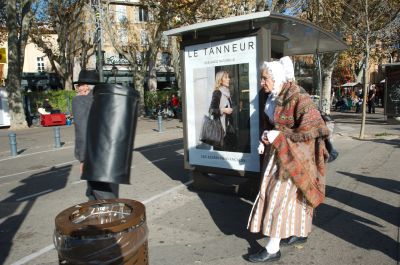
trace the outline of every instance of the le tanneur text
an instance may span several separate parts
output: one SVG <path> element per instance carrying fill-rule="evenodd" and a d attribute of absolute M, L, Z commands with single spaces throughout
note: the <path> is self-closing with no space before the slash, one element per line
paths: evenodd
<path fill-rule="evenodd" d="M 220 55 L 225 54 L 242 52 L 246 51 L 253 50 L 255 49 L 255 45 L 254 41 L 244 41 L 237 43 L 239 42 L 225 43 L 226 44 L 210 47 L 206 47 L 200 50 L 196 50 L 196 49 L 188 51 L 187 55 L 189 58 L 193 58 L 207 56 Z"/>

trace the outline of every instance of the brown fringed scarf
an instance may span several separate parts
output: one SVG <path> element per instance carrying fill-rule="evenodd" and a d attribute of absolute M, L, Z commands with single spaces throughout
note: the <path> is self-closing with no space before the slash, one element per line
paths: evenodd
<path fill-rule="evenodd" d="M 277 151 L 278 162 L 279 166 L 279 178 L 284 179 L 290 177 L 298 188 L 301 190 L 312 207 L 317 207 L 325 199 L 325 168 L 328 155 L 323 140 L 329 136 L 329 130 L 326 126 L 317 108 L 310 98 L 308 94 L 301 94 L 299 86 L 293 85 L 284 85 L 276 103 L 276 107 L 274 115 L 275 124 L 275 128 L 281 132 L 278 137 L 274 140 L 273 145 Z"/>

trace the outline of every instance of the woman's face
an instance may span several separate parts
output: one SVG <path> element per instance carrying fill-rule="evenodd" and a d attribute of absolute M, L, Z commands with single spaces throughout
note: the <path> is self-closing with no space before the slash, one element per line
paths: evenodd
<path fill-rule="evenodd" d="M 229 87 L 230 81 L 229 75 L 225 75 L 222 77 L 221 84 L 222 86 Z"/>
<path fill-rule="evenodd" d="M 260 79 L 262 89 L 267 93 L 268 93 L 272 92 L 274 85 L 275 81 L 274 81 L 269 73 L 266 69 L 264 69 L 261 74 L 261 81 Z"/>

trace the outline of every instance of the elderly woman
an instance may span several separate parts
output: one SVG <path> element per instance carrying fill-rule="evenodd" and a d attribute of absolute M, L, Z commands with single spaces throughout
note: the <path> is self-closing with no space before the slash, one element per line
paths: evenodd
<path fill-rule="evenodd" d="M 210 105 L 210 114 L 217 118 L 221 120 L 222 125 L 225 134 L 223 147 L 220 149 L 215 147 L 215 150 L 234 151 L 236 146 L 236 137 L 232 114 L 233 110 L 231 96 L 229 87 L 230 83 L 229 73 L 226 71 L 220 71 L 216 73 L 214 92 L 213 90 L 212 99 Z"/>
<path fill-rule="evenodd" d="M 323 202 L 325 195 L 325 165 L 328 155 L 323 140 L 329 136 L 329 130 L 325 125 L 318 110 L 308 94 L 301 91 L 299 87 L 292 83 L 294 76 L 293 65 L 289 57 L 284 57 L 280 61 L 264 62 L 261 68 L 261 86 L 267 97 L 261 106 L 264 118 L 263 130 L 259 150 L 260 154 L 265 153 L 260 190 L 249 218 L 248 229 L 254 233 L 261 233 L 269 237 L 266 247 L 254 254 L 249 255 L 248 259 L 252 262 L 262 262 L 278 260 L 281 256 L 280 249 L 280 243 L 291 244 L 304 243 L 311 230 L 313 209 Z"/>

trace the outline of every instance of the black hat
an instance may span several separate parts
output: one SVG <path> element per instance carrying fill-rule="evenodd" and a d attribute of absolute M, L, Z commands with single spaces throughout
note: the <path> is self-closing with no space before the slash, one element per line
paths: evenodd
<path fill-rule="evenodd" d="M 100 82 L 99 73 L 95 70 L 81 70 L 77 81 L 73 82 L 73 84 L 85 84 L 94 85 L 102 83 Z"/>

